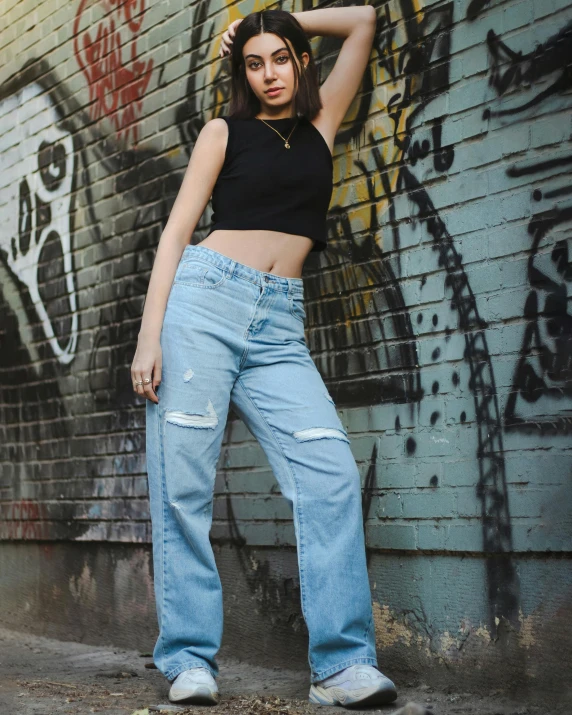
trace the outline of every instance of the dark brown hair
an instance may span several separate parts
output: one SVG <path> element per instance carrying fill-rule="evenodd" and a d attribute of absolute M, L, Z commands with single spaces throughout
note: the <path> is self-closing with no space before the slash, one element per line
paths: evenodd
<path fill-rule="evenodd" d="M 275 34 L 283 40 L 293 65 L 295 77 L 295 90 L 292 103 L 294 115 L 303 115 L 309 120 L 313 119 L 322 107 L 319 91 L 318 73 L 309 41 L 300 23 L 291 13 L 281 10 L 264 10 L 248 14 L 239 24 L 233 39 L 231 50 L 231 96 L 228 116 L 239 119 L 252 118 L 260 111 L 260 102 L 250 87 L 246 74 L 246 68 L 243 56 L 243 47 L 250 38 L 263 32 Z M 305 51 L 309 56 L 309 61 L 304 72 L 300 72 L 286 39 L 291 43 L 299 63 L 303 66 L 301 56 Z"/>

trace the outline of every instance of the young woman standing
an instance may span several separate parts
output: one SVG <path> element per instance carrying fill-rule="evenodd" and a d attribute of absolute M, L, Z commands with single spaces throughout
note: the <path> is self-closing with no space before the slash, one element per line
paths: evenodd
<path fill-rule="evenodd" d="M 154 663 L 171 683 L 171 702 L 218 702 L 216 654 L 222 638 L 223 608 L 221 584 L 210 542 L 214 481 L 230 404 L 262 446 L 292 512 L 296 536 L 303 615 L 309 631 L 310 702 L 345 706 L 389 703 L 397 697 L 394 684 L 377 669 L 372 603 L 366 564 L 360 477 L 345 429 L 305 343 L 302 267 L 309 252 L 326 248 L 326 216 L 332 192 L 332 151 L 335 135 L 358 90 L 370 56 L 376 25 L 375 9 L 368 5 L 290 13 L 279 10 L 256 12 L 232 23 L 222 37 L 220 56 L 231 55 L 232 89 L 229 115 L 207 121 L 198 136 L 185 176 L 157 249 L 131 372 L 135 391 L 147 398 L 147 463 L 153 536 L 154 583 L 160 632 L 154 651 Z M 308 36 L 329 35 L 345 38 L 333 70 L 320 87 Z M 214 212 L 211 234 L 199 244 L 188 244 L 211 195 Z"/>

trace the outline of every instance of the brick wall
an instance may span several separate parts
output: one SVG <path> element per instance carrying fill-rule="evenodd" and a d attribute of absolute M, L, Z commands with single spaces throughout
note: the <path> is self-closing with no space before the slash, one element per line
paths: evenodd
<path fill-rule="evenodd" d="M 362 474 L 365 530 L 378 612 L 379 647 L 398 654 L 410 647 L 412 635 L 430 639 L 429 660 L 457 661 L 467 634 L 495 639 L 502 622 L 519 634 L 514 652 L 545 656 L 553 643 L 537 633 L 557 633 L 564 609 L 570 609 L 572 364 L 571 257 L 571 118 L 572 4 L 563 0 L 377 1 L 378 29 L 365 82 L 338 134 L 335 149 L 335 184 L 328 219 L 329 251 L 310 256 L 305 267 L 306 341 L 337 405 Z M 8 550 L 17 542 L 92 542 L 149 545 L 151 537 L 146 481 L 144 403 L 133 394 L 129 373 L 154 252 L 202 124 L 228 109 L 228 60 L 217 58 L 220 34 L 231 21 L 258 7 L 182 1 L 131 4 L 0 0 L 0 303 L 0 538 Z M 262 549 L 266 582 L 284 583 L 275 547 L 295 548 L 292 518 L 261 448 L 232 411 L 218 467 L 211 537 L 219 550 L 239 548 L 246 562 Z M 316 38 L 312 42 L 323 79 L 331 69 L 340 43 Z M 436 596 L 430 571 L 444 575 L 455 607 Z M 9 570 L 7 588 L 15 602 L 22 586 L 18 571 Z M 210 205 L 192 237 L 197 243 L 209 232 Z M 548 604 L 539 562 L 554 583 Z M 415 585 L 399 580 L 405 563 Z M 272 614 L 283 606 L 270 598 L 265 607 Z M 414 624 L 406 616 L 423 604 Z"/>

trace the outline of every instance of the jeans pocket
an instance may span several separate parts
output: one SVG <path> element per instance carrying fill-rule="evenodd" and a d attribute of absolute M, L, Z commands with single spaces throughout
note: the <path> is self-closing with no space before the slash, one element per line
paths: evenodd
<path fill-rule="evenodd" d="M 210 263 L 203 262 L 193 259 L 183 260 L 179 263 L 174 279 L 174 283 L 195 287 L 204 288 L 215 288 L 223 284 L 228 277 L 228 273 L 223 269 Z"/>
<path fill-rule="evenodd" d="M 292 294 L 289 301 L 290 313 L 297 319 L 303 323 L 305 322 L 306 314 L 304 304 L 304 299 L 302 295 L 298 294 Z"/>

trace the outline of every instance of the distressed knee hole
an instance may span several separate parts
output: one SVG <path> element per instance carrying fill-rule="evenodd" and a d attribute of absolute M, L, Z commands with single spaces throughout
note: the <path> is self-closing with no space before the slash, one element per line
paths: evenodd
<path fill-rule="evenodd" d="M 345 433 L 341 430 L 335 428 L 315 427 L 298 431 L 293 433 L 294 438 L 299 442 L 323 438 L 338 439 L 349 443 L 350 441 Z"/>
<path fill-rule="evenodd" d="M 199 414 L 173 410 L 165 412 L 165 421 L 179 426 L 197 428 L 209 428 L 214 429 L 218 424 L 218 417 L 214 407 L 210 399 L 208 401 L 206 414 Z"/>

